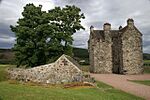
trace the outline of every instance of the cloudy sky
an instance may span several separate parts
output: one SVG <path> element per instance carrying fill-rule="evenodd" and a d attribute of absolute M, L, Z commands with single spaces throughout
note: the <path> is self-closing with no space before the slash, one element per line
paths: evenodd
<path fill-rule="evenodd" d="M 143 49 L 145 53 L 150 53 L 150 0 L 0 0 L 0 48 L 12 48 L 15 42 L 15 37 L 14 33 L 11 32 L 9 26 L 11 25 L 15 25 L 17 20 L 17 19 L 21 17 L 21 12 L 23 11 L 23 7 L 27 4 L 30 3 L 34 3 L 37 7 L 39 4 L 43 5 L 43 10 L 48 10 L 54 8 L 55 6 L 59 6 L 63 7 L 66 5 L 75 5 L 81 8 L 82 13 L 84 13 L 86 18 L 82 21 L 82 25 L 86 28 L 84 31 L 82 30 L 74 34 L 74 46 L 78 47 L 87 48 L 87 41 L 89 37 L 89 28 L 92 24 L 96 29 L 102 29 L 103 23 L 107 22 L 111 23 L 112 27 L 112 29 L 118 29 L 119 25 L 125 26 L 126 24 L 126 20 L 129 18 L 133 18 L 135 22 L 135 26 L 143 33 Z"/>

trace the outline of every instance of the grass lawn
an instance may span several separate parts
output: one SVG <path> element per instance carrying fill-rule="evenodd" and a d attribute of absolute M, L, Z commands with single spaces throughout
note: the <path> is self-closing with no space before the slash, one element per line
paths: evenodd
<path fill-rule="evenodd" d="M 150 60 L 144 60 L 144 63 L 150 63 Z"/>
<path fill-rule="evenodd" d="M 145 64 L 144 69 L 144 73 L 150 73 L 150 60 L 144 60 L 144 66 Z"/>
<path fill-rule="evenodd" d="M 132 80 L 130 81 L 134 82 L 146 85 L 150 86 L 150 80 Z"/>
<path fill-rule="evenodd" d="M 15 67 L 15 65 L 10 65 L 0 64 L 0 82 L 3 81 L 7 80 L 7 75 L 5 70 L 7 69 L 5 68 L 11 67 Z"/>
<path fill-rule="evenodd" d="M 5 68 L 9 66 L 10 65 L 0 65 L 0 70 L 3 74 L 0 73 L 1 80 L 0 83 L 0 100 L 144 100 L 141 98 L 124 92 L 116 89 L 112 87 L 101 82 L 97 82 L 97 87 L 99 88 L 93 87 L 87 87 L 81 88 L 83 87 L 73 88 L 64 88 L 61 86 L 51 86 L 47 87 L 41 86 L 33 86 L 28 84 L 22 85 L 24 84 L 11 83 L 4 78 L 3 76 L 7 75 L 3 72 Z"/>
<path fill-rule="evenodd" d="M 7 81 L 3 82 L 0 82 L 0 98 L 3 100 L 143 100 L 142 98 L 134 96 L 130 94 L 123 92 L 119 90 L 117 90 L 109 86 L 99 82 L 98 84 L 99 88 L 75 88 L 65 89 L 61 87 L 47 87 L 37 86 L 33 86 L 18 84 L 11 84 Z"/>
<path fill-rule="evenodd" d="M 146 74 L 150 74 L 150 66 L 144 66 L 144 73 Z"/>
<path fill-rule="evenodd" d="M 81 65 L 81 68 L 80 68 L 82 71 L 89 72 L 89 65 Z"/>

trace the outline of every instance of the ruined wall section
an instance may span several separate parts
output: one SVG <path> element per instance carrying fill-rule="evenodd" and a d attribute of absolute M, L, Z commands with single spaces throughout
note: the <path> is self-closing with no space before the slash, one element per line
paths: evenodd
<path fill-rule="evenodd" d="M 71 62 L 67 59 L 66 58 L 63 54 L 56 62 L 50 64 L 42 65 L 37 67 L 26 69 L 16 68 L 8 69 L 8 75 L 10 79 L 15 80 L 26 82 L 30 82 L 43 83 L 58 84 L 62 83 L 77 82 L 83 81 L 83 74 L 81 70 Z"/>

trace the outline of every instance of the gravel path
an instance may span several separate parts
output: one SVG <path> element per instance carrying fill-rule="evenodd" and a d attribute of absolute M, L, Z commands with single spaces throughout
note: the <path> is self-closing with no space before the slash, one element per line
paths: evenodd
<path fill-rule="evenodd" d="M 148 86 L 132 82 L 128 81 L 129 80 L 150 80 L 150 74 L 138 75 L 125 75 L 109 74 L 91 74 L 92 77 L 95 77 L 96 80 L 101 81 L 112 86 L 116 88 L 132 94 L 138 96 L 145 98 L 146 100 L 150 100 L 150 86 Z"/>

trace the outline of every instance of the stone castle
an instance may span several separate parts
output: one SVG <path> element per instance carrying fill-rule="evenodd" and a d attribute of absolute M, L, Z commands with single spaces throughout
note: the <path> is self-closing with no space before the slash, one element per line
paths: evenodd
<path fill-rule="evenodd" d="M 142 42 L 142 33 L 135 27 L 133 19 L 128 19 L 127 22 L 127 26 L 124 27 L 124 29 L 121 25 L 118 30 L 111 30 L 111 24 L 107 23 L 106 22 L 103 26 L 103 30 L 94 30 L 94 28 L 92 25 L 90 28 L 90 37 L 88 43 L 88 47 L 90 58 L 90 72 L 97 73 L 108 73 L 127 74 L 139 74 L 143 72 L 143 61 Z"/>

